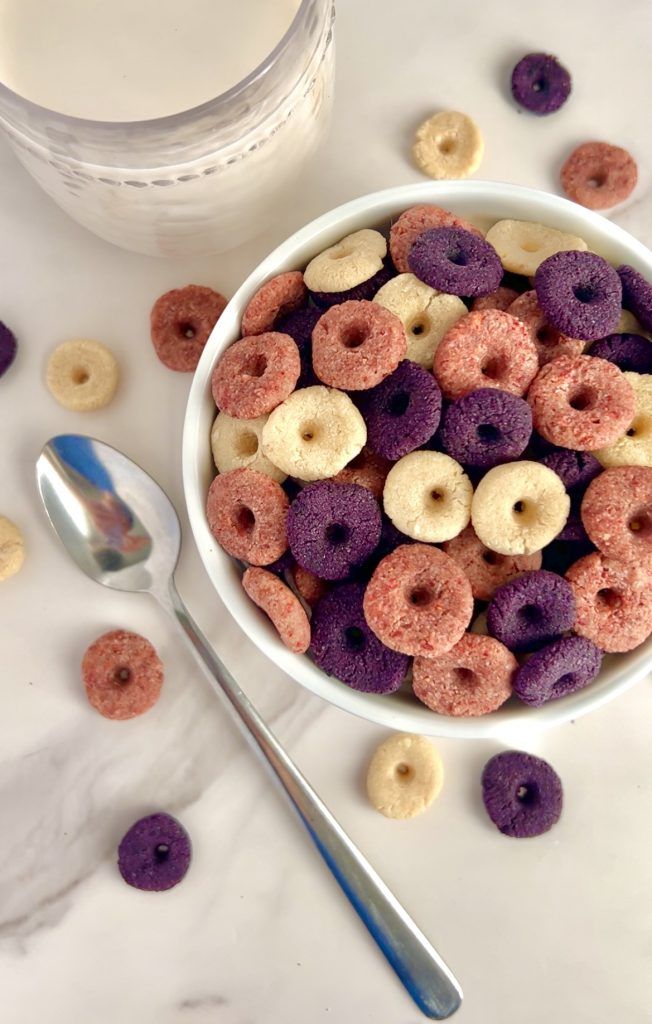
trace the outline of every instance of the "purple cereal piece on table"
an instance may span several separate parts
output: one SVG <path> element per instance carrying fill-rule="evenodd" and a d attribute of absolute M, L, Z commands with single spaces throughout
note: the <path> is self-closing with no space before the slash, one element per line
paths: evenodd
<path fill-rule="evenodd" d="M 560 818 L 563 802 L 562 782 L 552 767 L 542 759 L 520 751 L 505 751 L 494 756 L 486 764 L 482 774 L 482 796 L 485 808 L 491 820 L 503 834 L 516 838 L 534 837 L 547 832 Z"/>
<path fill-rule="evenodd" d="M 556 638 L 574 626 L 576 610 L 573 590 L 568 581 L 547 570 L 535 570 L 523 574 L 499 587 L 495 592 L 487 610 L 487 631 L 512 651 L 531 651 Z"/>
<path fill-rule="evenodd" d="M 472 297 L 489 294 L 499 288 L 503 273 L 501 262 L 494 248 L 483 238 L 459 228 L 440 228 L 429 230 L 418 236 L 408 255 L 409 268 L 421 281 L 438 290 L 459 296 Z"/>
<path fill-rule="evenodd" d="M 292 503 L 288 512 L 286 528 L 290 550 L 299 565 L 324 580 L 340 580 L 346 578 L 369 558 L 378 545 L 381 535 L 381 516 L 379 504 L 368 489 L 356 484 L 345 484 L 324 480 L 306 486 Z"/>
<path fill-rule="evenodd" d="M 624 333 L 620 334 L 612 334 L 595 342 L 587 354 L 607 360 L 613 363 L 624 372 L 633 372 L 641 374 L 652 374 L 652 342 L 643 336 L 632 333 Z"/>
<path fill-rule="evenodd" d="M 4 323 L 0 321 L 0 377 L 6 372 L 14 360 L 17 350 L 17 344 L 16 339 L 13 333 Z"/>
<path fill-rule="evenodd" d="M 510 393 L 494 388 L 483 388 L 469 393 L 454 402 L 446 409 L 443 419 L 440 437 L 443 450 L 461 464 L 483 468 L 489 468 L 503 462 L 518 458 L 524 452 L 532 432 L 532 415 L 528 403 L 523 399 Z"/>
<path fill-rule="evenodd" d="M 147 891 L 162 891 L 172 888 L 182 880 L 188 869 L 191 857 L 191 846 L 188 834 L 176 819 L 165 813 L 155 813 L 139 820 L 129 829 L 121 841 L 118 850 L 118 867 L 123 878 L 130 886 Z"/>
<path fill-rule="evenodd" d="M 652 331 L 652 284 L 631 266 L 627 265 L 621 265 L 617 272 L 622 285 L 622 301 L 623 307 L 633 313 L 645 331 Z"/>
<path fill-rule="evenodd" d="M 541 53 L 530 53 L 523 57 L 514 67 L 511 77 L 511 89 L 513 97 L 518 104 L 533 113 L 539 115 L 547 115 L 556 111 L 566 102 L 571 91 L 571 77 L 567 69 L 562 66 L 554 56 Z"/>
<path fill-rule="evenodd" d="M 432 374 L 414 362 L 403 360 L 394 372 L 373 388 L 363 393 L 358 405 L 367 425 L 367 443 L 369 448 L 378 455 L 395 461 L 427 443 L 435 433 L 440 421 L 442 398 L 440 389 Z"/>
<path fill-rule="evenodd" d="M 540 264 L 535 275 L 534 284 L 538 302 L 548 322 L 568 336 L 584 340 L 594 340 L 605 337 L 617 327 L 621 310 L 622 286 L 618 274 L 608 262 L 596 254 L 583 251 L 569 250 L 555 253 Z"/>
<path fill-rule="evenodd" d="M 603 653 L 592 641 L 580 636 L 570 636 L 561 638 L 547 645 L 532 655 L 516 672 L 513 683 L 514 692 L 524 703 L 537 708 L 551 700 L 569 695 L 585 687 L 598 675 L 602 661 Z"/>
<path fill-rule="evenodd" d="M 324 309 L 349 300 L 372 300 L 379 289 L 393 277 L 397 274 L 388 259 L 381 269 L 370 278 L 358 285 L 340 292 L 316 292 L 312 291 L 309 293 L 312 299 L 316 304 Z"/>

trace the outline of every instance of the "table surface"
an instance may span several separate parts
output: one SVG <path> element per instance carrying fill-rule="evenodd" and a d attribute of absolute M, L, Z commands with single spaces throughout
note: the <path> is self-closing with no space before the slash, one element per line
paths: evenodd
<path fill-rule="evenodd" d="M 0 986 L 3 1024 L 201 1024 L 302 1024 L 328 1020 L 404 1024 L 422 1019 L 311 848 L 309 841 L 226 717 L 166 620 L 148 598 L 105 591 L 82 576 L 55 543 L 35 495 L 34 463 L 43 442 L 57 432 L 87 430 L 123 449 L 151 471 L 183 512 L 179 445 L 189 377 L 168 372 L 153 356 L 148 336 L 148 309 L 163 290 L 192 281 L 230 293 L 261 257 L 297 226 L 341 201 L 381 187 L 419 180 L 409 160 L 410 135 L 423 116 L 439 108 L 459 108 L 477 118 L 487 143 L 481 175 L 556 191 L 559 162 L 578 142 L 595 137 L 622 144 L 635 154 L 641 171 L 637 193 L 612 219 L 652 244 L 651 139 L 642 118 L 650 91 L 649 47 L 652 13 L 648 0 L 560 2 L 535 6 L 509 0 L 480 5 L 415 0 L 357 0 L 338 9 L 336 104 L 331 138 L 276 227 L 228 256 L 170 263 L 128 254 L 97 240 L 64 216 L 24 173 L 2 142 L 0 149 L 1 315 L 22 341 L 18 360 L 1 383 L 2 472 L 0 510 L 23 527 L 29 555 L 20 574 L 0 587 L 1 652 L 0 729 Z M 565 810 L 560 824 L 540 839 L 519 842 L 499 835 L 484 814 L 479 795 L 480 768 L 499 747 L 493 742 L 438 741 L 447 776 L 442 795 L 429 812 L 410 822 L 387 821 L 370 807 L 363 792 L 365 765 L 385 731 L 327 706 L 278 672 L 239 631 L 209 586 L 185 522 L 178 586 L 218 651 L 336 815 L 457 973 L 465 993 L 459 1024 L 649 1023 L 652 688 L 648 679 L 593 715 L 540 737 L 535 750 L 550 760 L 565 782 Z M 167 667 L 160 703 L 141 720 L 115 724 L 90 711 L 78 678 L 81 654 L 96 634 L 125 625 L 153 639 Z M 115 866 L 116 843 L 132 821 L 157 808 L 178 814 L 194 839 L 194 863 L 183 885 L 161 896 L 138 892 L 122 883 Z M 53 345 L 73 335 L 102 338 L 119 357 L 124 376 L 116 400 L 101 413 L 82 415 L 62 410 L 44 388 L 44 362 Z M 533 49 L 558 53 L 574 73 L 573 97 L 560 114 L 542 121 L 515 110 L 504 84 L 515 58 Z"/>

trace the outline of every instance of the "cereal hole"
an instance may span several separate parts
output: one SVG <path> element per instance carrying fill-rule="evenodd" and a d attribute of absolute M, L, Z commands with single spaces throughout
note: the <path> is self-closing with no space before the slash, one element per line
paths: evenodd
<path fill-rule="evenodd" d="M 413 773 L 411 767 L 404 762 L 401 762 L 396 765 L 395 773 L 399 781 L 406 782 L 410 779 Z"/>
<path fill-rule="evenodd" d="M 124 685 L 131 681 L 132 675 L 131 669 L 126 666 L 120 666 L 114 670 L 114 681 L 120 685 Z"/>
<path fill-rule="evenodd" d="M 356 626 L 350 626 L 344 630 L 344 638 L 347 648 L 352 651 L 359 651 L 363 650 L 366 644 L 366 638 L 363 630 Z"/>
<path fill-rule="evenodd" d="M 577 673 L 569 672 L 564 674 L 556 681 L 551 689 L 551 696 L 556 697 L 560 697 L 575 688 L 577 681 Z"/>
<path fill-rule="evenodd" d="M 84 367 L 75 367 L 72 371 L 71 377 L 74 384 L 77 385 L 83 385 L 89 381 L 89 373 Z"/>
<path fill-rule="evenodd" d="M 429 496 L 433 503 L 437 504 L 445 499 L 445 492 L 437 489 L 432 489 Z"/>
<path fill-rule="evenodd" d="M 342 246 L 334 249 L 330 254 L 330 260 L 335 261 L 340 260 L 349 257 L 352 253 L 352 249 L 347 246 Z"/>
<path fill-rule="evenodd" d="M 442 136 L 437 141 L 437 148 L 442 155 L 449 155 L 456 149 L 456 141 L 454 137 L 450 136 Z"/>
<path fill-rule="evenodd" d="M 520 247 L 522 251 L 529 253 L 534 253 L 539 251 L 540 246 L 538 242 L 531 240 L 526 240 L 520 243 Z"/>
<path fill-rule="evenodd" d="M 548 83 L 545 78 L 539 77 L 532 82 L 532 89 L 535 93 L 539 93 L 547 91 L 548 87 Z"/>
<path fill-rule="evenodd" d="M 308 422 L 301 425 L 300 430 L 300 435 L 303 441 L 309 443 L 315 440 L 318 432 L 316 425 L 312 422 Z"/>
<path fill-rule="evenodd" d="M 456 266 L 466 266 L 468 262 L 466 254 L 458 247 L 450 249 L 446 254 L 447 260 Z"/>
<path fill-rule="evenodd" d="M 504 560 L 504 556 L 500 555 L 500 554 L 489 549 L 485 549 L 482 553 L 482 558 L 485 563 L 492 566 L 500 565 Z"/>
<path fill-rule="evenodd" d="M 575 297 L 581 302 L 585 304 L 589 304 L 599 298 L 596 293 L 592 285 L 587 283 L 573 286 L 572 290 Z"/>
<path fill-rule="evenodd" d="M 454 673 L 457 680 L 464 685 L 471 686 L 477 682 L 477 677 L 475 672 L 467 667 L 459 666 L 454 669 Z"/>
<path fill-rule="evenodd" d="M 410 396 L 408 392 L 395 392 L 388 400 L 385 404 L 384 409 L 387 414 L 398 417 L 402 416 L 407 412 L 410 402 Z"/>
<path fill-rule="evenodd" d="M 335 522 L 328 525 L 325 531 L 325 535 L 328 542 L 336 546 L 342 545 L 347 542 L 350 536 L 350 529 L 344 524 Z"/>
<path fill-rule="evenodd" d="M 240 505 L 235 511 L 234 516 L 235 524 L 238 530 L 243 534 L 247 534 L 251 533 L 255 525 L 256 519 L 254 513 L 248 506 Z"/>
<path fill-rule="evenodd" d="M 365 454 L 361 451 L 347 464 L 348 468 L 355 469 L 364 469 L 366 464 L 366 458 Z"/>
<path fill-rule="evenodd" d="M 481 366 L 481 373 L 488 378 L 495 380 L 501 376 L 502 370 L 502 364 L 501 360 L 495 357 L 489 357 Z"/>
<path fill-rule="evenodd" d="M 416 337 L 420 336 L 430 329 L 431 324 L 428 318 L 424 316 L 421 316 L 414 320 L 410 325 L 408 329 L 409 333 Z"/>
<path fill-rule="evenodd" d="M 621 595 L 614 588 L 601 588 L 596 595 L 596 603 L 604 608 L 612 610 L 619 608 L 622 603 Z"/>
<path fill-rule="evenodd" d="M 518 616 L 525 622 L 531 625 L 535 625 L 541 622 L 543 618 L 543 614 L 541 608 L 537 605 L 529 603 L 522 606 L 518 611 Z"/>
<path fill-rule="evenodd" d="M 237 436 L 235 443 L 235 453 L 241 458 L 246 458 L 254 456 L 257 453 L 259 445 L 258 438 L 253 431 L 244 431 Z"/>
<path fill-rule="evenodd" d="M 355 349 L 360 347 L 364 344 L 368 337 L 368 329 L 364 326 L 354 324 L 344 331 L 341 340 L 344 347 L 348 349 Z"/>
<path fill-rule="evenodd" d="M 409 603 L 415 607 L 423 608 L 431 604 L 433 597 L 432 591 L 426 586 L 416 586 L 408 591 L 407 596 Z"/>
<path fill-rule="evenodd" d="M 636 437 L 640 439 L 651 434 L 652 421 L 649 417 L 637 416 L 632 423 L 626 432 L 626 436 L 631 437 Z"/>
<path fill-rule="evenodd" d="M 628 522 L 628 528 L 640 537 L 649 537 L 652 532 L 652 517 L 649 512 L 643 510 L 633 515 Z"/>
<path fill-rule="evenodd" d="M 537 340 L 542 344 L 547 345 L 552 345 L 557 343 L 559 339 L 559 334 L 554 328 L 547 324 L 545 324 L 537 330 L 536 335 Z"/>
<path fill-rule="evenodd" d="M 155 860 L 159 863 L 163 863 L 168 859 L 170 852 L 170 848 L 168 844 L 164 843 L 159 843 L 156 847 L 154 852 Z"/>
<path fill-rule="evenodd" d="M 528 781 L 518 785 L 516 792 L 516 797 L 519 802 L 526 806 L 532 805 L 536 800 L 538 796 L 538 785 L 534 782 Z"/>
<path fill-rule="evenodd" d="M 195 339 L 197 332 L 195 328 L 192 323 L 188 322 L 183 322 L 179 324 L 178 330 L 180 335 L 184 338 L 190 340 Z"/>
<path fill-rule="evenodd" d="M 513 512 L 518 515 L 522 515 L 526 510 L 526 504 L 523 500 L 519 500 L 514 503 L 513 508 Z"/>
<path fill-rule="evenodd" d="M 591 409 L 595 404 L 597 399 L 597 395 L 594 389 L 587 387 L 581 387 L 569 394 L 568 403 L 571 408 L 577 411 L 585 411 Z"/>
<path fill-rule="evenodd" d="M 479 439 L 485 443 L 492 444 L 500 440 L 501 436 L 501 431 L 493 424 L 486 423 L 478 425 L 476 432 Z"/>
<path fill-rule="evenodd" d="M 607 174 L 603 171 L 595 171 L 586 181 L 586 186 L 593 189 L 603 188 L 607 182 Z"/>

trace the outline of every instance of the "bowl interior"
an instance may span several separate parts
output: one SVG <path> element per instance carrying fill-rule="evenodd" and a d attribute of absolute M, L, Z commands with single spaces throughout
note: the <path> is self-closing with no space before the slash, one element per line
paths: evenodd
<path fill-rule="evenodd" d="M 506 218 L 535 221 L 584 237 L 589 247 L 616 265 L 628 263 L 652 278 L 652 254 L 638 241 L 605 218 L 559 197 L 509 184 L 481 182 L 423 183 L 394 188 L 357 199 L 320 217 L 287 239 L 252 272 L 230 302 L 207 342 L 191 387 L 184 426 L 183 449 L 184 488 L 191 526 L 202 561 L 219 596 L 243 630 L 263 652 L 281 668 L 309 690 L 341 708 L 391 728 L 440 736 L 478 737 L 501 736 L 570 720 L 606 702 L 647 673 L 652 657 L 652 638 L 629 654 L 606 657 L 599 677 L 583 690 L 537 709 L 527 707 L 513 698 L 497 711 L 479 718 L 456 718 L 436 715 L 413 697 L 408 686 L 389 696 L 358 693 L 337 680 L 327 676 L 306 656 L 292 654 L 280 641 L 270 622 L 249 600 L 241 587 L 239 567 L 217 544 L 207 527 L 204 510 L 207 491 L 215 472 L 211 454 L 209 437 L 215 411 L 210 389 L 211 372 L 222 351 L 238 337 L 242 313 L 249 299 L 264 281 L 282 271 L 303 268 L 313 256 L 348 233 L 367 226 L 387 230 L 392 219 L 409 206 L 425 202 L 443 206 L 485 229 L 497 220 Z"/>

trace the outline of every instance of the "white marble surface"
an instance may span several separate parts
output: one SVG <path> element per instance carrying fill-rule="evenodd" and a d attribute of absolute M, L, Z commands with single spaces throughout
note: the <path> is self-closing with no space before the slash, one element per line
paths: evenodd
<path fill-rule="evenodd" d="M 34 494 L 33 463 L 46 437 L 65 430 L 89 430 L 127 451 L 154 474 L 182 511 L 180 436 L 188 379 L 160 367 L 149 348 L 147 317 L 153 298 L 169 287 L 194 280 L 230 292 L 270 247 L 306 219 L 357 193 L 417 179 L 406 153 L 411 132 L 424 113 L 455 106 L 476 116 L 487 138 L 482 176 L 553 189 L 561 157 L 576 143 L 595 136 L 626 145 L 638 158 L 642 184 L 615 220 L 652 244 L 651 144 L 646 122 L 652 11 L 647 0 L 587 0 L 528 5 L 512 0 L 485 5 L 438 0 L 355 0 L 339 9 L 337 101 L 331 141 L 276 229 L 227 257 L 169 264 L 123 253 L 91 237 L 56 210 L 0 144 L 0 317 L 14 327 L 22 342 L 18 361 L 0 384 L 2 455 L 0 510 L 23 526 L 29 553 L 22 573 L 0 587 L 0 1019 L 6 1024 L 303 1024 L 324 1021 L 406 1024 L 421 1019 L 278 796 L 246 749 L 158 610 L 145 599 L 105 591 L 81 576 L 54 542 Z M 367 805 L 362 784 L 365 762 L 384 731 L 321 704 L 275 670 L 238 631 L 211 591 L 187 530 L 178 583 L 199 621 L 323 797 L 457 972 L 466 993 L 459 1024 L 645 1024 L 650 1021 L 651 747 L 652 690 L 649 679 L 590 717 L 542 737 L 536 748 L 558 768 L 567 792 L 560 825 L 541 839 L 519 842 L 504 838 L 488 823 L 479 801 L 478 774 L 495 744 L 440 742 L 447 775 L 444 792 L 429 813 L 409 823 L 388 822 Z M 80 654 L 97 633 L 122 624 L 151 636 L 166 663 L 163 697 L 151 714 L 126 724 L 104 721 L 87 706 L 79 681 Z M 124 886 L 115 867 L 115 845 L 132 819 L 159 807 L 177 813 L 194 837 L 194 863 L 182 886 L 158 897 Z M 124 371 L 119 395 L 109 408 L 90 417 L 64 412 L 43 386 L 45 356 L 58 341 L 74 335 L 98 336 L 114 348 Z M 575 92 L 565 111 L 543 122 L 518 113 L 505 98 L 505 73 L 517 56 L 534 48 L 560 53 L 575 74 Z"/>

